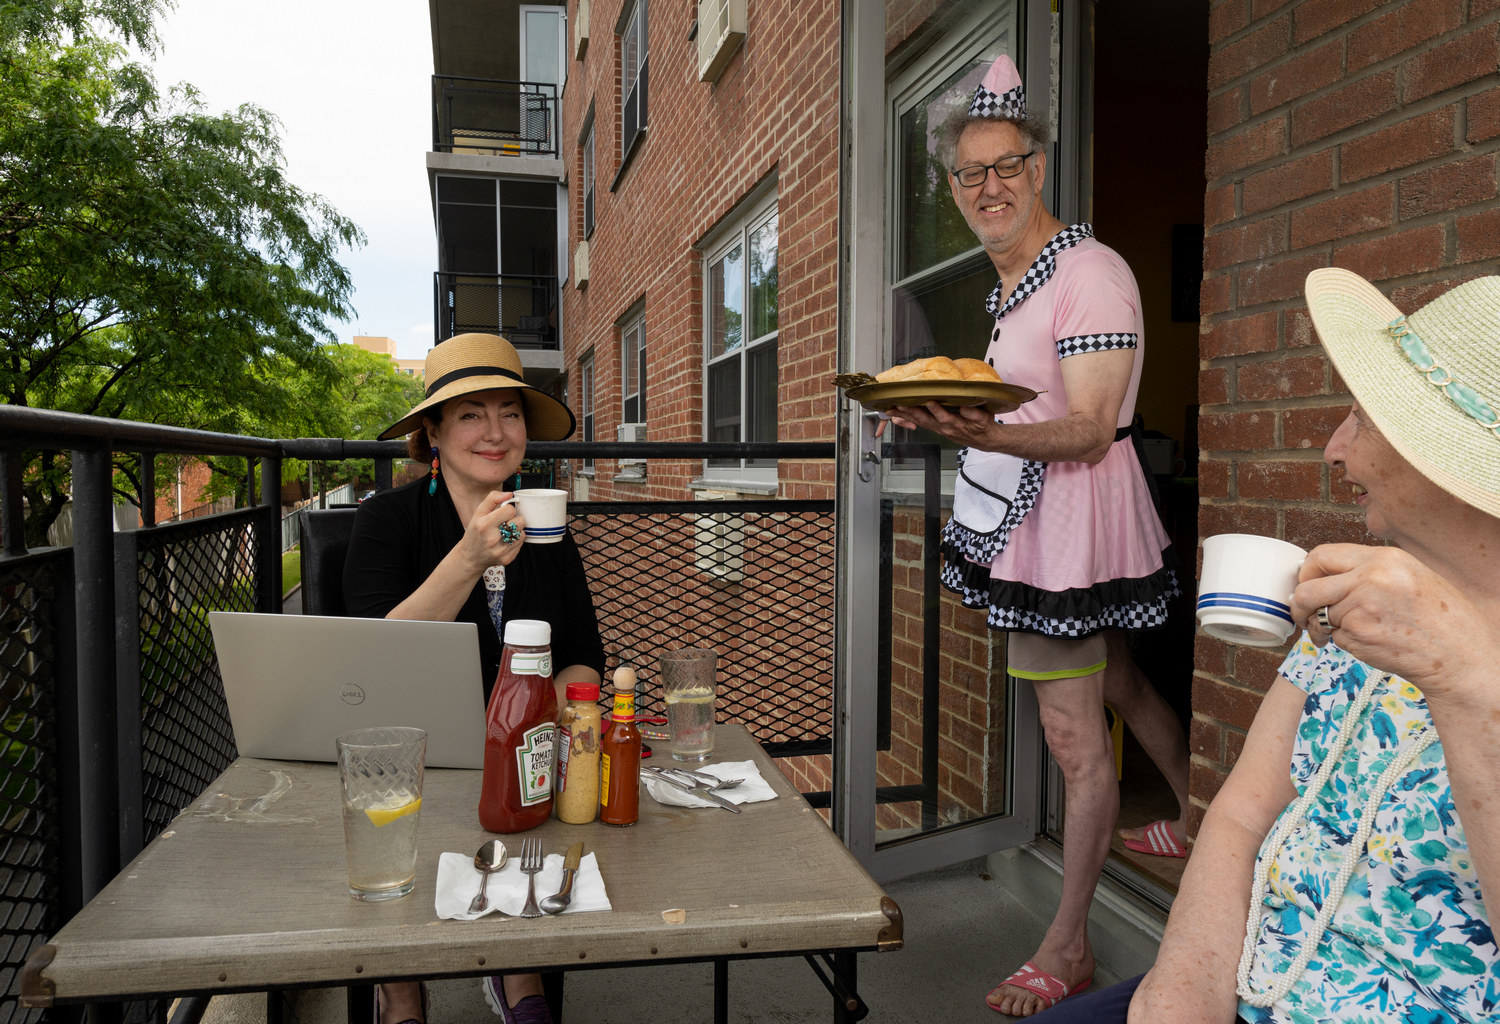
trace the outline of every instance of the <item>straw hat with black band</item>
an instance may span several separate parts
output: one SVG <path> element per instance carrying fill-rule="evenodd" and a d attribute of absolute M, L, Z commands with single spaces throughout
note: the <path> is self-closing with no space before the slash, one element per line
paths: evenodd
<path fill-rule="evenodd" d="M 513 346 L 503 336 L 481 333 L 466 333 L 450 338 L 431 349 L 424 363 L 425 398 L 406 415 L 378 435 L 383 440 L 403 435 L 422 427 L 422 417 L 450 399 L 480 391 L 511 388 L 518 389 L 524 410 L 528 439 L 545 441 L 562 440 L 572 433 L 576 425 L 574 415 L 564 404 L 525 383 L 521 360 Z"/>
<path fill-rule="evenodd" d="M 1403 458 L 1426 477 L 1467 504 L 1500 518 L 1500 277 L 1482 277 L 1459 285 L 1406 316 L 1368 281 L 1346 270 L 1329 268 L 1312 271 L 1306 281 L 1306 294 L 1312 319 L 1323 346 L 1364 413 Z"/>

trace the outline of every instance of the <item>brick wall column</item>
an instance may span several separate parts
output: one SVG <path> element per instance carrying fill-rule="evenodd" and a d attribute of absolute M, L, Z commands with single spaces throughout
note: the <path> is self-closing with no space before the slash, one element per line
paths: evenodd
<path fill-rule="evenodd" d="M 1320 349 L 1301 297 L 1305 276 L 1314 267 L 1339 266 L 1366 276 L 1408 312 L 1462 280 L 1495 272 L 1500 252 L 1500 210 L 1495 209 L 1500 122 L 1500 0 L 1219 0 L 1210 10 L 1204 268 L 1200 349 L 1200 536 L 1239 531 L 1275 535 L 1306 547 L 1329 541 L 1371 542 L 1340 478 L 1322 465 L 1321 449 L 1349 406 L 1346 390 Z M 1234 763 L 1254 714 L 1285 652 L 1232 647 L 1200 635 L 1196 643 L 1192 730 L 1194 826 Z"/>

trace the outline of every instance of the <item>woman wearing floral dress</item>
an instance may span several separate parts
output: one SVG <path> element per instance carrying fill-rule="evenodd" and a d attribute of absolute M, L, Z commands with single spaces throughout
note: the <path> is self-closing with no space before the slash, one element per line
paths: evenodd
<path fill-rule="evenodd" d="M 1483 894 L 1500 890 L 1500 276 L 1470 280 L 1406 318 L 1367 281 L 1331 268 L 1308 276 L 1308 303 L 1319 337 L 1356 402 L 1323 454 L 1335 478 L 1344 478 L 1372 534 L 1390 546 L 1322 545 L 1309 553 L 1293 598 L 1292 615 L 1308 626 L 1265 697 L 1235 767 L 1204 818 L 1153 969 L 1145 977 L 1064 1002 L 1039 1021 L 1262 1022 L 1475 1022 L 1500 1020 L 1500 953 Z"/>

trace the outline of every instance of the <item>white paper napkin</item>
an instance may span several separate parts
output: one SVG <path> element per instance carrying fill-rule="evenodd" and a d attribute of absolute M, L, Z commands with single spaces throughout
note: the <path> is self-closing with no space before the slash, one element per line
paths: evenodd
<path fill-rule="evenodd" d="M 529 877 L 520 871 L 519 841 L 509 860 L 502 869 L 490 875 L 487 888 L 489 907 L 479 914 L 469 913 L 469 907 L 479 890 L 482 875 L 474 866 L 472 855 L 448 852 L 441 853 L 436 884 L 435 909 L 439 919 L 474 920 L 497 911 L 513 916 L 518 915 L 525 904 Z M 582 858 L 573 882 L 571 903 L 564 913 L 612 910 L 595 854 L 589 853 Z M 550 854 L 544 858 L 542 870 L 536 874 L 536 893 L 538 901 L 558 891 L 562 883 L 564 855 Z"/>
<path fill-rule="evenodd" d="M 775 790 L 764 779 L 753 761 L 743 761 L 693 765 L 692 770 L 723 780 L 738 778 L 744 780 L 739 786 L 716 791 L 718 796 L 737 804 L 765 801 L 776 798 Z M 661 804 L 694 808 L 719 806 L 698 793 L 686 791 L 643 772 L 641 776 L 651 797 Z M 664 757 L 662 767 L 671 767 L 671 762 Z"/>

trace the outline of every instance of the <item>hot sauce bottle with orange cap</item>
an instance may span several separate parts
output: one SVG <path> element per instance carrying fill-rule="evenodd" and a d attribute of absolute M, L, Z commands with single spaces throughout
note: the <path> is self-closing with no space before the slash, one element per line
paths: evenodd
<path fill-rule="evenodd" d="M 636 672 L 628 666 L 619 666 L 613 676 L 614 703 L 610 722 L 603 735 L 601 744 L 600 821 L 607 825 L 628 826 L 637 822 L 639 810 L 639 786 L 641 751 L 641 738 L 635 723 L 635 698 Z"/>

